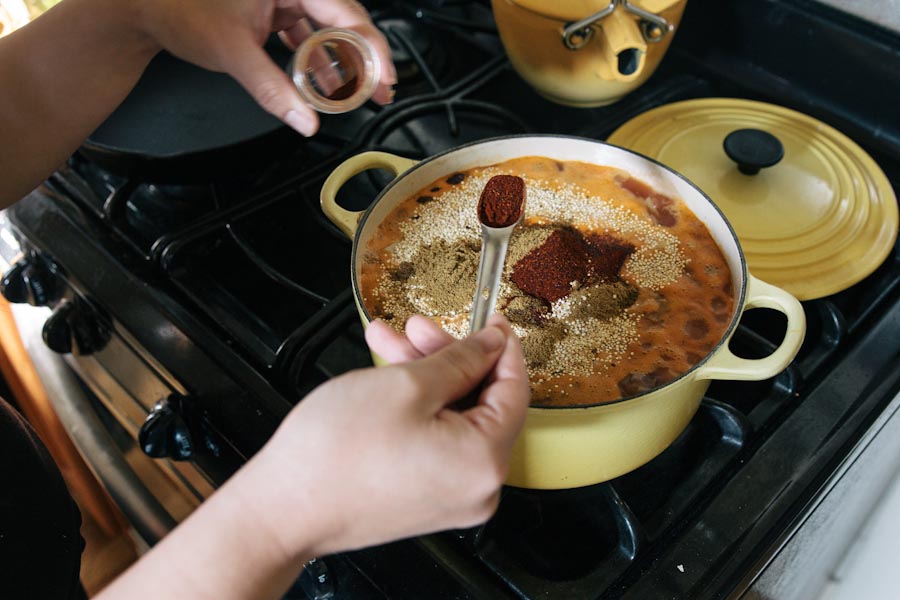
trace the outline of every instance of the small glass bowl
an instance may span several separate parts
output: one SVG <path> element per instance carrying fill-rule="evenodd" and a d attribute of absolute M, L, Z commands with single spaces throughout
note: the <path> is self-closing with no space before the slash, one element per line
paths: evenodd
<path fill-rule="evenodd" d="M 336 28 L 325 28 L 312 33 L 299 47 L 291 60 L 291 77 L 302 98 L 317 111 L 331 114 L 344 113 L 359 107 L 371 97 L 381 76 L 381 64 L 371 44 L 361 35 L 352 30 Z"/>

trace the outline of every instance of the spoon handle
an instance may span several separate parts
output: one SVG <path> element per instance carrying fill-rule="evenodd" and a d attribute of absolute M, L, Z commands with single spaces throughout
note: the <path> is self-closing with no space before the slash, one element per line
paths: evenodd
<path fill-rule="evenodd" d="M 504 228 L 510 231 L 505 231 L 498 229 L 488 232 L 483 225 L 482 230 L 482 251 L 480 256 L 476 287 L 470 319 L 470 335 L 483 328 L 488 318 L 494 309 L 499 290 L 500 282 L 512 228 Z"/>

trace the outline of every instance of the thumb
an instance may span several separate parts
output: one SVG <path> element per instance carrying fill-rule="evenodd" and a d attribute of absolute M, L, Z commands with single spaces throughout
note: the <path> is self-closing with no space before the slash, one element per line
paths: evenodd
<path fill-rule="evenodd" d="M 483 381 L 495 366 L 506 343 L 506 332 L 495 326 L 490 326 L 463 340 L 452 343 L 427 357 L 409 364 L 414 370 L 424 388 L 429 391 L 428 397 L 435 400 L 428 408 L 437 411 L 466 395 Z"/>
<path fill-rule="evenodd" d="M 288 75 L 277 66 L 259 44 L 250 39 L 246 39 L 242 42 L 235 41 L 231 55 L 238 58 L 226 66 L 226 71 L 240 83 L 261 107 L 306 137 L 312 136 L 318 130 L 319 120 L 315 111 L 303 102 Z"/>

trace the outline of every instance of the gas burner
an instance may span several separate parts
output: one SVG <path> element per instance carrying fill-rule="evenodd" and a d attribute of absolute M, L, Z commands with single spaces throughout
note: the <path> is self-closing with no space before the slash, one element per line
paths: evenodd
<path fill-rule="evenodd" d="M 493 137 L 528 133 L 532 130 L 510 111 L 492 103 L 470 100 L 451 100 L 420 103 L 412 109 L 396 113 L 373 129 L 369 142 L 373 146 L 411 158 L 425 158 L 464 144 Z"/>
<path fill-rule="evenodd" d="M 114 174 L 107 170 L 84 158 L 80 153 L 76 153 L 68 161 L 69 166 L 80 174 L 99 200 L 105 200 L 112 193 L 126 183 L 127 178 Z"/>
<path fill-rule="evenodd" d="M 610 574 L 617 563 L 620 567 L 634 556 L 638 542 L 636 532 L 639 526 L 612 486 L 607 483 L 581 489 L 546 492 L 533 492 L 512 488 L 506 491 L 502 500 L 503 511 L 487 525 L 478 550 L 488 564 L 503 574 L 521 569 L 554 582 L 571 582 L 584 579 L 604 566 Z M 571 519 L 572 514 L 584 515 L 579 519 Z"/>
<path fill-rule="evenodd" d="M 74 199 L 111 227 L 112 231 L 146 258 L 150 257 L 150 248 L 157 239 L 180 230 L 203 216 L 215 211 L 217 207 L 212 186 L 208 184 L 160 184 L 147 182 L 135 177 L 127 177 L 116 174 L 99 165 L 76 154 L 68 162 L 68 167 L 54 175 L 53 181 L 71 193 Z"/>
<path fill-rule="evenodd" d="M 385 35 L 390 45 L 392 58 L 398 74 L 397 94 L 400 98 L 439 90 L 441 82 L 445 81 L 452 70 L 452 66 L 446 45 L 436 43 L 436 32 L 427 30 L 421 23 L 414 24 L 409 21 L 397 18 L 388 18 L 377 21 L 377 25 Z"/>
<path fill-rule="evenodd" d="M 124 203 L 124 221 L 145 243 L 150 244 L 164 235 L 178 230 L 205 214 L 213 211 L 215 207 L 210 186 L 200 185 L 195 186 L 144 184 L 137 184 Z"/>
<path fill-rule="evenodd" d="M 531 130 L 510 112 L 487 102 L 459 100 L 446 102 L 438 101 L 421 103 L 411 109 L 396 113 L 374 128 L 365 143 L 367 147 L 373 147 L 405 157 L 422 159 L 468 143 L 494 137 L 527 133 Z M 341 204 L 350 210 L 363 210 L 394 177 L 386 171 L 375 169 L 354 177 L 342 189 L 338 197 Z"/>

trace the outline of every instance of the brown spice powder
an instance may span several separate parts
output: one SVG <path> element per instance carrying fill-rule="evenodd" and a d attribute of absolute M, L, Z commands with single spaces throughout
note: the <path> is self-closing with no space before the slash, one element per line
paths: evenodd
<path fill-rule="evenodd" d="M 533 374 L 545 372 L 545 367 L 550 363 L 557 345 L 566 335 L 565 325 L 558 321 L 548 321 L 541 327 L 529 328 L 526 335 L 520 338 L 529 371 Z"/>
<path fill-rule="evenodd" d="M 511 322 L 522 326 L 535 325 L 541 325 L 549 315 L 550 309 L 550 304 L 538 298 L 528 295 L 519 295 L 511 298 L 505 307 L 500 305 L 499 311 L 503 313 Z"/>
<path fill-rule="evenodd" d="M 572 306 L 570 314 L 574 319 L 586 319 L 591 318 L 608 319 L 620 314 L 626 308 L 634 304 L 638 296 L 638 289 L 622 281 L 614 283 L 602 283 L 598 285 L 586 287 L 572 294 Z"/>
<path fill-rule="evenodd" d="M 395 268 L 390 270 L 381 287 L 388 288 L 388 309 L 397 308 L 394 312 L 403 313 L 403 305 L 407 305 L 428 316 L 450 316 L 469 310 L 474 295 L 480 249 L 479 243 L 468 240 L 458 240 L 452 243 L 439 239 L 431 244 L 421 247 L 411 260 L 402 262 Z M 393 298 L 398 300 L 397 306 L 390 306 Z M 403 323 L 399 322 L 394 325 L 402 330 Z"/>

